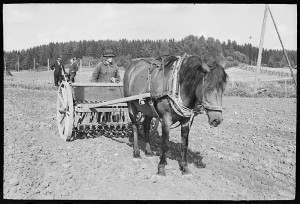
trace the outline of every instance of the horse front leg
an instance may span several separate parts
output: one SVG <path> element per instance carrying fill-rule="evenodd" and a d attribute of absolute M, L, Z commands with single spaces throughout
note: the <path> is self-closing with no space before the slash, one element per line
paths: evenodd
<path fill-rule="evenodd" d="M 182 174 L 189 174 L 190 172 L 189 168 L 188 167 L 187 157 L 188 143 L 189 132 L 190 130 L 189 122 L 185 122 L 187 123 L 181 124 L 181 159 L 179 163 L 180 169 L 182 172 Z"/>
<path fill-rule="evenodd" d="M 165 176 L 165 165 L 167 165 L 166 154 L 166 153 L 169 149 L 169 137 L 170 127 L 172 123 L 171 118 L 172 117 L 168 114 L 165 114 L 162 121 L 162 151 L 159 164 L 158 166 L 158 170 L 157 175 L 160 175 Z"/>
<path fill-rule="evenodd" d="M 145 140 L 145 155 L 148 156 L 154 156 L 154 154 L 151 149 L 150 144 L 150 129 L 152 117 L 146 116 L 145 114 L 145 119 L 143 123 L 144 128 Z"/>
<path fill-rule="evenodd" d="M 128 108 L 129 116 L 132 122 L 132 132 L 134 140 L 133 145 L 133 157 L 136 158 L 140 158 L 140 150 L 138 144 L 138 133 L 137 116 L 137 109 L 135 105 L 129 102 L 128 104 Z"/>

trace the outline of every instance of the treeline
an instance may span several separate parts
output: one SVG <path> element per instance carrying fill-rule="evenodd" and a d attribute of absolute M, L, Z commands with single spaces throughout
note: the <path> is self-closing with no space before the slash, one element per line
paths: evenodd
<path fill-rule="evenodd" d="M 201 56 L 204 61 L 208 61 L 219 57 L 221 52 L 227 61 L 226 67 L 238 65 L 240 63 L 247 63 L 255 66 L 259 50 L 258 47 L 254 47 L 250 44 L 238 45 L 236 41 L 229 40 L 221 43 L 219 40 L 209 37 L 206 40 L 204 36 L 199 37 L 190 35 L 177 42 L 173 39 L 165 40 L 129 40 L 123 39 L 118 41 L 108 40 L 102 40 L 96 41 L 92 40 L 88 41 L 85 40 L 77 42 L 73 41 L 61 43 L 52 43 L 35 47 L 25 50 L 18 51 L 4 52 L 4 56 L 7 69 L 13 69 L 17 70 L 18 64 L 20 70 L 27 70 L 33 68 L 34 60 L 36 69 L 47 66 L 48 60 L 55 60 L 58 56 L 62 56 L 62 60 L 64 64 L 69 63 L 69 59 L 73 57 L 80 59 L 91 59 L 94 64 L 100 60 L 102 60 L 102 55 L 106 49 L 110 48 L 113 49 L 116 55 L 117 65 L 126 67 L 130 63 L 131 59 L 143 57 L 156 57 L 166 53 L 173 55 L 182 55 L 185 53 Z M 288 66 L 283 54 L 282 50 L 268 50 L 264 49 L 262 53 L 262 66 L 277 67 L 283 67 Z M 292 66 L 297 65 L 297 51 L 287 51 Z"/>

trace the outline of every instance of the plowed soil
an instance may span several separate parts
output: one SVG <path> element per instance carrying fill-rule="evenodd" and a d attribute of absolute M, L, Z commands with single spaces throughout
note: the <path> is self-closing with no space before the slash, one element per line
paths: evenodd
<path fill-rule="evenodd" d="M 160 152 L 161 136 L 161 129 L 151 140 L 152 149 L 156 152 L 156 156 L 148 158 L 143 152 L 144 146 L 143 134 L 140 134 L 141 159 L 133 159 L 132 138 L 110 138 L 99 135 L 93 139 L 86 137 L 69 142 L 62 141 L 58 134 L 56 123 L 56 90 L 40 90 L 9 86 L 4 86 L 4 168 L 3 191 L 4 199 L 123 199 L 153 200 L 158 199 L 192 200 L 196 199 L 231 200 L 289 200 L 295 198 L 296 110 L 296 98 L 252 98 L 224 97 L 223 102 L 224 110 L 223 114 L 224 120 L 221 125 L 216 128 L 211 128 L 208 123 L 206 115 L 200 115 L 196 117 L 190 133 L 188 157 L 189 165 L 192 172 L 189 176 L 181 174 L 178 163 L 180 152 L 180 127 L 171 130 L 170 139 L 170 149 L 168 153 L 168 164 L 166 168 L 166 177 L 156 175 Z"/>

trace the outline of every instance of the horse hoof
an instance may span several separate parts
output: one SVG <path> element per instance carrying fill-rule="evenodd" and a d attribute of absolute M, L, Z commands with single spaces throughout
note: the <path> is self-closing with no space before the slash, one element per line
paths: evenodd
<path fill-rule="evenodd" d="M 134 154 L 133 157 L 135 159 L 141 159 L 141 156 L 139 155 Z"/>
<path fill-rule="evenodd" d="M 137 151 L 133 151 L 133 157 L 136 158 L 141 158 L 140 155 L 140 151 L 139 150 Z"/>
<path fill-rule="evenodd" d="M 156 175 L 161 176 L 166 176 L 165 171 L 158 171 L 156 174 Z"/>
<path fill-rule="evenodd" d="M 165 172 L 165 168 L 164 165 L 159 165 L 157 175 L 164 176 L 166 176 Z"/>
<path fill-rule="evenodd" d="M 186 166 L 185 168 L 183 167 L 181 171 L 182 171 L 182 175 L 190 175 L 191 173 L 191 172 Z"/>
<path fill-rule="evenodd" d="M 146 151 L 145 154 L 147 157 L 152 157 L 156 155 L 151 151 Z"/>
<path fill-rule="evenodd" d="M 187 175 L 192 175 L 190 171 L 184 171 L 183 170 L 182 175 L 189 176 Z"/>

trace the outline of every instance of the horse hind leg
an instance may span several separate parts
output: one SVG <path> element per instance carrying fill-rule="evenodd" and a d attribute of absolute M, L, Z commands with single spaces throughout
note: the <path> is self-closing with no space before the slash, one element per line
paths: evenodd
<path fill-rule="evenodd" d="M 136 117 L 138 112 L 136 107 L 135 106 L 135 105 L 130 102 L 128 104 L 128 110 L 129 116 L 132 122 L 132 132 L 134 140 L 133 149 L 133 157 L 136 158 L 140 158 L 140 150 L 138 144 L 138 132 L 137 117 Z"/>
<path fill-rule="evenodd" d="M 145 140 L 145 155 L 149 157 L 154 156 L 154 154 L 151 149 L 150 142 L 150 128 L 152 117 L 146 116 L 145 114 L 145 119 L 143 123 L 144 128 Z"/>

